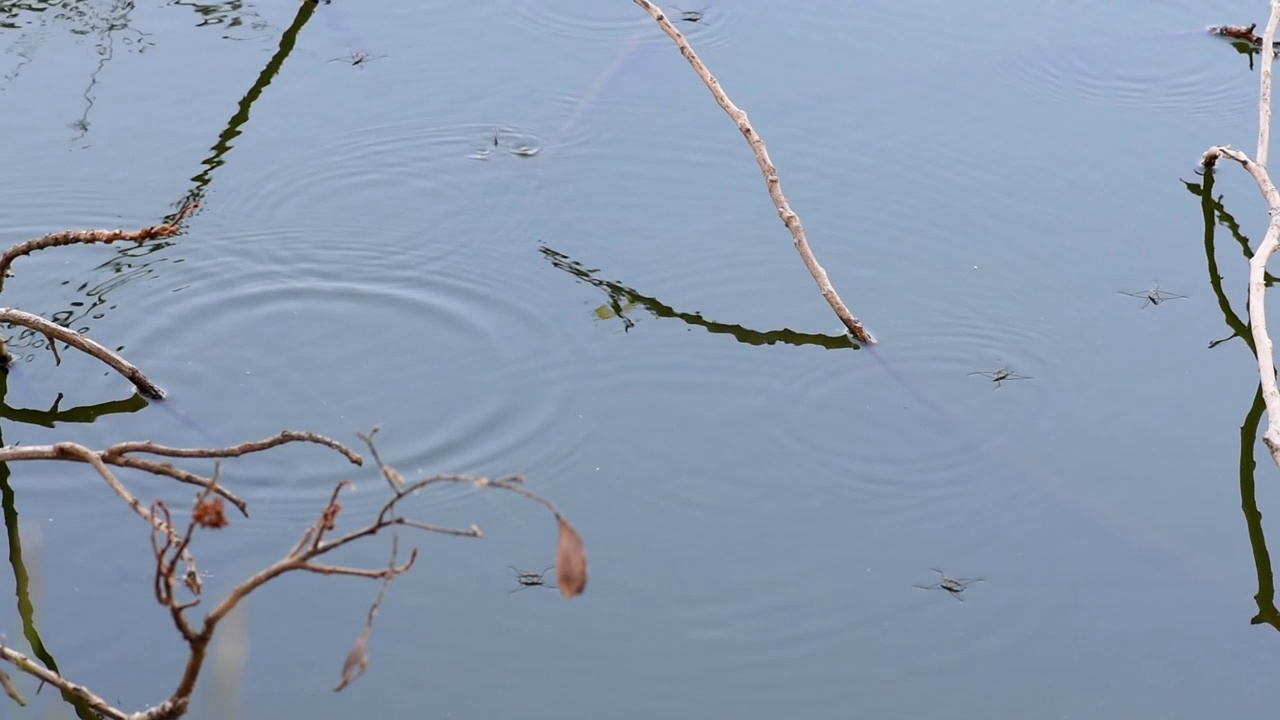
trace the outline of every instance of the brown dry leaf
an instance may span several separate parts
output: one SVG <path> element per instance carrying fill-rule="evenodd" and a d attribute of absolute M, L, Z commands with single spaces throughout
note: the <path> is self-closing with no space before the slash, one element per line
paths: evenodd
<path fill-rule="evenodd" d="M 367 624 L 345 658 L 340 683 L 334 688 L 334 692 L 339 692 L 361 675 L 368 669 L 369 661 L 366 652 L 367 644 L 371 627 Z"/>
<path fill-rule="evenodd" d="M 0 670 L 0 685 L 8 696 L 20 706 L 25 707 L 27 703 L 14 686 L 10 678 L 4 671 Z"/>
<path fill-rule="evenodd" d="M 583 541 L 574 528 L 562 517 L 558 516 L 559 536 L 556 560 L 557 584 L 562 595 L 568 599 L 581 594 L 585 589 L 588 578 L 587 561 Z"/>
<path fill-rule="evenodd" d="M 335 529 L 336 525 L 336 518 L 343 506 L 339 503 L 335 501 L 325 508 L 322 514 L 320 525 L 323 531 L 331 531 Z"/>
<path fill-rule="evenodd" d="M 192 515 L 192 519 L 196 525 L 210 529 L 219 529 L 227 526 L 228 522 L 225 515 L 225 502 L 220 498 L 215 497 L 202 500 L 195 505 Z"/>

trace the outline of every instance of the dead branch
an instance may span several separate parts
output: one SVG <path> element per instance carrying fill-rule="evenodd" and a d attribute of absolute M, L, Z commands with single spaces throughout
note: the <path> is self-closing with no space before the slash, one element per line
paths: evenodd
<path fill-rule="evenodd" d="M 1209 33 L 1215 35 L 1245 42 L 1252 46 L 1260 49 L 1264 40 L 1253 31 L 1256 29 L 1256 23 L 1252 23 L 1248 26 L 1238 25 L 1231 25 L 1211 26 L 1207 28 Z"/>
<path fill-rule="evenodd" d="M 677 45 L 683 55 L 713 95 L 720 106 L 733 120 L 750 145 L 766 182 L 769 194 L 780 217 L 792 235 L 795 247 L 828 303 L 853 337 L 860 342 L 870 345 L 876 342 L 873 336 L 849 310 L 832 285 L 824 268 L 820 265 L 809 246 L 801 221 L 791 208 L 783 192 L 777 171 L 770 159 L 764 141 L 753 128 L 746 113 L 731 101 L 683 35 L 669 20 L 661 9 L 648 0 L 633 0 L 651 15 L 661 28 Z"/>
<path fill-rule="evenodd" d="M 0 255 L 0 291 L 5 279 L 13 276 L 11 265 L 17 258 L 42 249 L 74 244 L 111 243 L 122 241 L 132 241 L 140 244 L 150 240 L 176 235 L 181 229 L 179 224 L 198 207 L 198 203 L 192 203 L 185 206 L 171 222 L 141 228 L 137 230 L 103 229 L 66 230 L 52 233 L 16 244 Z"/>
<path fill-rule="evenodd" d="M 262 440 L 248 441 L 232 446 L 214 449 L 196 448 L 175 448 L 156 444 L 149 441 L 121 442 L 102 451 L 107 458 L 111 458 L 128 453 L 144 453 L 170 457 L 193 458 L 221 458 L 236 457 L 261 451 L 292 442 L 308 442 L 328 447 L 342 454 L 353 464 L 359 466 L 363 464 L 362 457 L 341 443 L 325 436 L 305 431 L 285 430 L 276 435 Z"/>
<path fill-rule="evenodd" d="M 332 447 L 358 466 L 363 458 L 340 443 L 316 434 L 287 431 L 271 438 L 218 449 L 171 448 L 148 442 L 120 443 L 98 452 L 70 442 L 46 446 L 0 448 L 0 461 L 40 459 L 76 460 L 92 465 L 120 498 L 149 523 L 155 568 L 154 593 L 158 603 L 167 610 L 190 651 L 180 681 L 168 700 L 143 712 L 126 714 L 87 691 L 0 645 L 0 658 L 36 677 L 82 698 L 105 717 L 124 720 L 171 720 L 185 714 L 217 626 L 245 598 L 262 585 L 287 572 L 296 571 L 377 579 L 382 581 L 363 628 L 345 660 L 337 690 L 343 689 L 368 668 L 367 647 L 374 621 L 393 579 L 410 570 L 418 556 L 414 547 L 405 563 L 398 563 L 400 526 L 445 534 L 481 537 L 480 528 L 448 528 L 402 517 L 398 512 L 400 502 L 432 484 L 465 483 L 476 487 L 505 489 L 537 502 L 552 511 L 558 526 L 557 568 L 562 594 L 569 599 L 584 591 L 587 578 L 586 556 L 581 538 L 554 503 L 525 488 L 519 476 L 491 480 L 480 476 L 441 474 L 407 483 L 399 472 L 382 461 L 373 442 L 374 431 L 362 435 L 392 493 L 372 521 L 365 526 L 330 539 L 343 506 L 338 502 L 343 489 L 353 484 L 348 479 L 337 483 L 323 509 L 286 555 L 234 587 L 198 624 L 185 614 L 200 601 L 200 580 L 190 549 L 198 530 L 214 530 L 227 526 L 222 497 L 236 504 L 240 501 L 220 486 L 221 469 L 218 465 L 212 478 L 193 476 L 201 487 L 184 532 L 178 532 L 168 506 L 160 499 L 145 508 L 108 469 L 108 463 L 145 470 L 177 479 L 173 466 L 130 455 L 136 453 L 189 458 L 232 457 L 300 440 Z M 393 537 L 389 562 L 380 568 L 349 567 L 318 562 L 322 556 L 362 538 L 372 536 L 387 528 Z M 179 599 L 181 587 L 188 591 L 192 599 Z"/>
<path fill-rule="evenodd" d="M 61 443 L 50 445 L 0 447 L 0 462 L 28 460 L 56 460 L 84 462 L 92 465 L 95 459 L 104 464 L 134 469 L 166 477 L 211 491 L 232 504 L 247 518 L 248 514 L 246 502 L 231 491 L 215 484 L 214 480 L 182 469 L 168 463 L 131 455 L 141 453 L 170 457 L 193 458 L 220 458 L 237 457 L 294 442 L 308 442 L 333 449 L 358 466 L 363 464 L 362 457 L 338 441 L 315 433 L 286 430 L 275 436 L 222 448 L 176 448 L 145 441 L 121 442 L 98 452 L 74 443 Z M 116 493 L 128 502 L 141 504 L 120 486 Z M 107 483 L 115 490 L 120 483 L 112 475 Z"/>
<path fill-rule="evenodd" d="M 409 569 L 417 558 L 416 547 L 405 565 L 397 567 L 397 560 L 399 537 L 397 530 L 392 526 L 392 543 L 388 567 L 381 573 L 383 581 L 375 598 L 367 614 L 366 622 L 351 649 L 345 658 L 339 683 L 334 689 L 335 693 L 340 691 L 367 671 L 369 664 L 367 646 L 377 612 L 381 605 L 392 580 Z M 377 454 L 370 443 L 371 454 Z M 373 433 L 366 437 L 371 438 Z"/>
<path fill-rule="evenodd" d="M 1273 53 L 1265 52 L 1261 54 L 1257 161 L 1252 160 L 1245 154 L 1228 146 L 1213 146 L 1205 153 L 1201 163 L 1211 172 L 1220 157 L 1226 157 L 1236 161 L 1254 178 L 1270 210 L 1270 219 L 1265 236 L 1249 263 L 1249 304 L 1250 326 L 1255 345 L 1262 391 L 1268 415 L 1268 426 L 1263 435 L 1263 439 L 1275 463 L 1280 467 L 1280 389 L 1277 384 L 1273 347 L 1266 324 L 1266 266 L 1270 257 L 1280 245 L 1280 194 L 1269 176 L 1266 164 L 1269 147 L 1269 130 L 1271 118 L 1271 90 Z M 1261 45 L 1266 48 L 1273 45 L 1280 20 L 1280 0 L 1271 0 L 1271 12 Z"/>
<path fill-rule="evenodd" d="M 0 658 L 11 664 L 18 669 L 62 691 L 83 701 L 94 711 L 100 715 L 111 720 L 131 720 L 131 715 L 110 705 L 107 701 L 83 686 L 69 681 L 26 656 L 4 645 L 0 645 Z"/>
<path fill-rule="evenodd" d="M 573 597 L 585 589 L 587 574 L 586 556 L 580 537 L 554 504 L 522 486 L 524 481 L 517 476 L 493 481 L 485 477 L 450 474 L 435 475 L 410 483 L 404 481 L 399 472 L 382 462 L 372 441 L 378 429 L 358 436 L 365 441 L 392 493 L 371 523 L 332 539 L 326 537 L 335 530 L 342 506 L 339 502 L 341 491 L 352 484 L 348 479 L 336 484 L 327 504 L 286 555 L 233 588 L 205 617 L 202 626 L 189 641 L 191 652 L 183 676 L 169 701 L 141 720 L 164 720 L 184 713 L 198 677 L 208 646 L 218 623 L 255 590 L 280 575 L 294 571 L 382 579 L 383 585 L 371 609 L 366 624 L 345 660 L 338 689 L 344 688 L 368 667 L 366 650 L 374 618 L 391 579 L 409 570 L 418 556 L 416 547 L 403 565 L 395 564 L 398 545 L 397 527 L 404 526 L 448 534 L 480 537 L 480 528 L 473 526 L 469 530 L 444 528 L 403 518 L 396 512 L 401 501 L 434 484 L 447 483 L 465 483 L 481 488 L 494 487 L 515 492 L 551 509 L 556 518 L 560 535 L 557 558 L 564 597 Z M 385 529 L 392 530 L 393 553 L 387 567 L 368 569 L 318 563 L 318 558 L 361 538 L 372 536 Z M 176 608 L 179 614 L 187 608 Z"/>
<path fill-rule="evenodd" d="M 59 340 L 105 363 L 132 383 L 143 396 L 154 399 L 164 398 L 164 391 L 144 375 L 138 368 L 127 361 L 117 353 L 75 331 L 57 324 L 37 315 L 12 308 L 0 308 L 0 322 L 14 324 L 30 328 L 44 334 L 52 345 L 55 340 Z M 7 367 L 12 361 L 6 350 L 4 356 L 0 362 L 0 366 Z"/>

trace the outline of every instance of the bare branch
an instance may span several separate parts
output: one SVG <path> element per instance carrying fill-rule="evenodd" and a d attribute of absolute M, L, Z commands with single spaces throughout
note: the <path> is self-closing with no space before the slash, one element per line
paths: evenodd
<path fill-rule="evenodd" d="M 107 701 L 93 693 L 86 687 L 66 680 L 60 675 L 51 671 L 22 654 L 8 647 L 0 645 L 0 658 L 10 663 L 21 671 L 57 688 L 63 692 L 81 700 L 97 713 L 111 720 L 130 720 L 131 715 L 110 705 Z"/>
<path fill-rule="evenodd" d="M 393 468 L 382 461 L 377 452 L 373 439 L 380 430 L 380 426 L 376 426 L 368 433 L 356 433 L 358 437 L 367 444 L 382 475 L 391 487 L 392 493 L 399 493 L 405 482 L 404 478 Z"/>
<path fill-rule="evenodd" d="M 399 543 L 398 531 L 392 527 L 392 545 L 387 568 L 382 571 L 383 581 L 380 586 L 379 591 L 368 612 L 366 623 L 345 659 L 339 684 L 333 690 L 338 693 L 367 670 L 369 663 L 367 652 L 367 646 L 377 612 L 393 579 L 413 566 L 417 556 L 417 549 L 413 550 L 409 559 L 403 566 L 396 566 Z M 369 435 L 363 436 L 373 452 L 372 437 L 376 432 L 376 428 Z"/>
<path fill-rule="evenodd" d="M 269 439 L 216 449 L 173 448 L 149 442 L 120 443 L 98 452 L 70 442 L 46 446 L 0 448 L 0 463 L 12 460 L 51 459 L 81 461 L 94 467 L 116 494 L 149 523 L 155 568 L 153 590 L 158 603 L 169 610 L 172 620 L 189 647 L 189 654 L 177 687 L 165 702 L 140 713 L 127 714 L 112 708 L 90 694 L 79 694 L 106 718 L 134 720 L 173 720 L 185 713 L 218 624 L 253 591 L 282 574 L 293 571 L 381 579 L 380 589 L 369 610 L 366 622 L 344 663 L 341 680 L 335 690 L 343 689 L 368 668 L 367 647 L 377 613 L 394 578 L 410 570 L 418 558 L 416 547 L 403 564 L 398 564 L 399 526 L 458 536 L 481 537 L 480 527 L 452 528 L 401 517 L 396 511 L 400 501 L 431 485 L 441 483 L 465 483 L 480 488 L 499 488 L 530 498 L 551 510 L 558 523 L 557 571 L 562 594 L 569 598 L 582 592 L 586 583 L 586 558 L 581 538 L 553 503 L 525 488 L 520 475 L 493 480 L 479 476 L 440 474 L 409 483 L 381 459 L 372 441 L 377 429 L 360 437 L 366 441 L 392 494 L 369 524 L 329 541 L 328 534 L 336 529 L 342 490 L 352 484 L 348 479 L 335 484 L 327 504 L 286 555 L 237 585 L 206 614 L 198 627 L 187 619 L 185 611 L 199 603 L 200 581 L 190 550 L 196 527 L 214 529 L 226 526 L 220 482 L 221 466 L 216 464 L 213 478 L 206 479 L 154 460 L 135 457 L 134 453 L 191 458 L 232 457 L 295 441 L 315 442 L 336 449 L 357 465 L 363 461 L 359 455 L 337 442 L 315 434 L 286 431 Z M 201 486 L 185 531 L 179 535 L 167 504 L 159 498 L 146 508 L 110 471 L 109 463 L 191 481 Z M 392 534 L 391 556 L 386 567 L 374 569 L 315 562 L 319 557 L 358 539 L 374 535 L 387 528 Z M 25 671 L 70 693 L 77 688 L 46 670 L 30 671 L 20 657 L 0 647 L 5 659 Z M 194 599 L 179 601 L 180 585 L 190 591 Z"/>
<path fill-rule="evenodd" d="M 202 487 L 208 487 L 212 480 L 168 464 L 142 458 L 124 457 L 110 451 L 116 446 L 97 452 L 78 446 L 87 453 L 96 455 L 106 464 L 140 470 L 169 477 L 177 481 Z M 0 448 L 0 462 L 28 460 L 55 460 L 88 462 L 81 453 L 69 453 L 55 445 L 43 445 L 39 446 L 13 446 Z M 218 487 L 215 492 L 234 505 L 247 516 L 247 506 L 244 500 L 222 487 Z"/>
<path fill-rule="evenodd" d="M 474 524 L 469 528 L 454 528 L 426 523 L 401 517 L 395 519 L 395 524 L 411 527 L 434 533 L 478 538 L 483 537 L 483 532 L 478 526 Z"/>
<path fill-rule="evenodd" d="M 198 207 L 198 203 L 192 203 L 186 207 L 169 223 L 144 227 L 138 230 L 128 231 L 121 229 L 109 230 L 105 229 L 67 230 L 52 233 L 14 245 L 0 255 L 0 289 L 2 289 L 4 279 L 13 276 L 10 266 L 18 258 L 40 249 L 75 244 L 104 243 L 112 243 L 120 241 L 130 241 L 140 243 L 155 239 L 172 236 L 180 232 L 180 223 Z"/>
<path fill-rule="evenodd" d="M 51 338 L 55 338 L 105 363 L 132 383 L 143 396 L 154 399 L 164 398 L 164 391 L 150 380 L 136 367 L 115 352 L 75 331 L 57 324 L 37 315 L 12 308 L 0 308 L 0 322 L 15 324 L 36 330 Z M 10 361 L 6 358 L 4 364 L 6 367 Z"/>
<path fill-rule="evenodd" d="M 197 458 L 216 458 L 237 457 L 247 454 L 261 451 L 292 442 L 308 442 L 332 448 L 343 455 L 354 465 L 362 466 L 363 460 L 361 456 L 341 443 L 325 436 L 305 431 L 285 430 L 276 435 L 262 440 L 248 441 L 229 447 L 212 449 L 196 448 L 174 448 L 145 441 L 125 442 L 114 445 L 104 451 L 108 456 L 112 456 L 138 452 L 170 457 Z"/>
<path fill-rule="evenodd" d="M 791 208 L 782 190 L 777 171 L 770 159 L 764 141 L 753 128 L 746 113 L 731 101 L 683 35 L 669 20 L 661 9 L 648 0 L 633 1 L 651 15 L 661 28 L 677 45 L 683 55 L 711 92 L 720 106 L 733 120 L 750 145 L 766 182 L 769 194 L 781 219 L 791 233 L 795 247 L 818 286 L 822 294 L 852 336 L 859 341 L 870 345 L 876 342 L 873 336 L 847 308 L 832 285 L 824 268 L 820 265 L 809 246 L 801 221 Z"/>
<path fill-rule="evenodd" d="M 1273 47 L 1280 20 L 1280 0 L 1271 0 L 1271 13 L 1262 41 L 1259 104 L 1259 121 L 1257 161 L 1250 160 L 1247 155 L 1228 146 L 1213 146 L 1206 152 L 1201 163 L 1211 172 L 1220 157 L 1227 157 L 1239 163 L 1255 180 L 1270 210 L 1270 220 L 1263 240 L 1249 262 L 1249 303 L 1250 327 L 1255 346 L 1263 398 L 1267 409 L 1268 425 L 1263 434 L 1263 440 L 1276 464 L 1280 467 L 1280 389 L 1277 384 L 1273 347 L 1266 324 L 1266 266 L 1270 257 L 1280 246 L 1280 193 L 1269 176 L 1265 161 L 1269 151 L 1269 130 L 1271 119 L 1271 96 L 1273 53 L 1265 50 Z"/>
<path fill-rule="evenodd" d="M 107 455 L 107 451 L 103 451 L 103 461 L 112 465 L 145 471 L 153 474 L 166 476 L 183 483 L 194 485 L 204 488 L 210 487 L 213 481 L 197 474 L 189 472 L 167 463 L 129 456 Z M 220 485 L 214 488 L 214 492 L 235 506 L 244 516 L 248 517 L 247 502 Z"/>
<path fill-rule="evenodd" d="M 1280 2 L 1272 0 L 1270 16 L 1261 43 L 1263 50 L 1260 54 L 1259 134 L 1256 155 L 1257 163 L 1265 168 L 1268 164 L 1269 144 L 1269 134 L 1271 122 L 1271 99 L 1273 58 L 1275 54 L 1272 50 L 1280 19 Z"/>

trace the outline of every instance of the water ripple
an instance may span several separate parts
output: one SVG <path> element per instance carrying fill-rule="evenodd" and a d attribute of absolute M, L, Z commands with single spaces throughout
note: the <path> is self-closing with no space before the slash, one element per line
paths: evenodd
<path fill-rule="evenodd" d="M 1020 439 L 1043 430 L 1050 414 L 1043 412 L 1036 376 L 1051 375 L 1057 362 L 1051 353 L 1065 342 L 1044 325 L 1016 312 L 1000 312 L 997 305 L 988 305 L 982 314 L 937 301 L 935 325 L 903 327 L 884 348 L 856 353 L 830 353 L 814 357 L 774 386 L 780 397 L 777 421 L 771 425 L 779 451 L 790 457 L 804 457 L 827 471 L 815 474 L 831 485 L 824 492 L 849 495 L 897 517 L 912 514 L 934 516 L 966 497 L 1000 500 L 1008 494 L 991 487 L 992 478 L 978 469 L 991 465 L 990 458 L 1016 454 Z M 991 380 L 966 373 L 977 370 L 992 370 L 1003 363 L 1034 379 L 1008 382 L 996 391 Z M 974 287 L 975 304 L 992 300 Z"/>
<path fill-rule="evenodd" d="M 181 290 L 169 295 L 137 337 L 125 338 L 132 357 L 170 391 L 176 407 L 191 416 L 219 441 L 232 442 L 271 435 L 286 427 L 314 430 L 348 441 L 377 422 L 385 426 L 381 447 L 384 457 L 408 476 L 438 472 L 531 473 L 554 476 L 583 440 L 582 424 L 569 420 L 575 397 L 573 343 L 526 301 L 535 294 L 532 276 L 518 273 L 519 261 L 492 247 L 473 247 L 465 253 L 400 253 L 397 248 L 413 246 L 414 235 L 362 227 L 257 229 L 227 239 L 253 258 L 225 254 L 182 265 L 199 267 L 199 277 L 173 277 Z M 274 522 L 302 521 L 314 516 L 323 486 L 353 474 L 353 468 L 326 450 L 281 450 L 235 464 L 233 485 Z M 362 518 L 386 497 L 367 482 L 382 483 L 367 471 L 359 471 L 374 492 L 355 493 L 348 501 Z M 206 407 L 187 406 L 188 398 L 205 397 Z M 221 389 L 210 395 L 196 389 L 213 383 Z"/>
<path fill-rule="evenodd" d="M 572 0 L 557 0 L 552 2 L 516 3 L 511 14 L 516 20 L 538 32 L 573 39 L 611 42 L 658 36 L 662 34 L 654 21 L 645 11 L 631 3 L 583 3 Z M 731 39 L 737 11 L 733 6 L 704 6 L 694 0 L 685 2 L 686 7 L 663 6 L 668 16 L 696 49 L 723 45 Z"/>
<path fill-rule="evenodd" d="M 1132 32 L 1133 20 L 1127 8 L 1114 4 L 1088 2 L 1064 6 L 1050 13 L 1039 26 L 1056 28 L 1053 36 L 1029 35 L 1007 60 L 997 63 L 994 71 L 1008 83 L 1061 102 L 1083 101 L 1148 112 L 1175 112 L 1190 117 L 1220 116 L 1246 113 L 1256 102 L 1256 76 L 1247 60 L 1226 42 L 1205 32 L 1210 24 L 1234 21 L 1229 8 L 1207 8 L 1201 3 L 1166 3 L 1158 12 L 1166 31 Z"/>
<path fill-rule="evenodd" d="M 349 225 L 352 217 L 367 218 L 372 225 L 392 217 L 413 224 L 416 216 L 427 233 L 452 227 L 459 232 L 485 218 L 514 214 L 507 210 L 520 207 L 531 186 L 523 182 L 509 182 L 511 175 L 529 171 L 530 167 L 511 164 L 537 162 L 544 146 L 537 132 L 511 123 L 498 120 L 435 126 L 415 120 L 363 128 L 283 151 L 289 157 L 221 190 L 217 203 L 266 226 L 288 225 L 305 216 L 310 224 Z M 571 134 L 559 141 L 572 145 L 583 136 Z"/>
<path fill-rule="evenodd" d="M 134 204 L 133 195 L 122 194 L 116 178 L 96 176 L 90 181 L 77 183 L 55 173 L 35 176 L 0 173 L 0 195 L 9 199 L 5 206 L 14 212 L 0 214 L 0 240 L 5 246 L 65 229 L 108 228 L 124 227 L 131 229 L 155 223 L 170 209 L 162 205 L 153 205 L 151 216 L 139 216 L 131 223 L 122 216 L 121 205 Z"/>

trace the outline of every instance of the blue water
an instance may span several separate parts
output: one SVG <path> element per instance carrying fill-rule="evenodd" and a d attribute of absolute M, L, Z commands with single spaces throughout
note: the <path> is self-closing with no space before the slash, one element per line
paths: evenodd
<path fill-rule="evenodd" d="M 378 585 L 353 578 L 285 576 L 251 597 L 223 639 L 246 660 L 206 667 L 191 717 L 479 717 L 1196 717 L 1265 713 L 1280 697 L 1267 680 L 1276 639 L 1265 541 L 1275 467 L 1254 440 L 1255 359 L 1239 338 L 1208 348 L 1246 317 L 1244 245 L 1260 240 L 1268 218 L 1249 177 L 1228 167 L 1214 179 L 1208 252 L 1196 160 L 1211 143 L 1254 147 L 1257 75 L 1246 56 L 1202 31 L 1207 24 L 1265 22 L 1261 3 L 1174 0 L 1137 6 L 1088 2 L 712 4 L 682 29 L 766 142 L 790 201 L 840 294 L 881 342 L 874 352 L 852 347 L 791 246 L 746 143 L 671 43 L 633 2 L 327 4 L 37 4 L 0 11 L 0 243 L 61 229 L 152 225 L 195 198 L 202 206 L 178 237 L 146 245 L 49 249 L 16 261 L 5 302 L 74 327 L 122 353 L 168 391 L 167 407 L 137 402 L 127 381 L 69 351 L 57 367 L 37 336 L 9 338 L 21 365 L 4 390 L 4 442 L 227 444 L 302 428 L 350 442 L 378 423 L 381 453 L 403 473 L 520 473 L 565 512 L 586 541 L 592 575 L 586 594 L 569 603 L 546 587 L 517 591 L 511 567 L 539 571 L 555 559 L 555 522 L 539 507 L 509 494 L 450 489 L 414 498 L 403 510 L 428 523 L 485 529 L 481 540 L 404 534 L 421 551 L 415 568 L 392 585 L 369 642 L 370 671 L 342 693 L 331 692 Z M 152 594 L 147 533 L 87 466 L 13 462 L 5 485 L 6 529 L 20 537 L 40 639 L 65 672 L 127 710 L 141 710 L 171 693 L 186 653 Z M 223 462 L 223 482 L 249 502 L 250 516 L 196 537 L 208 604 L 291 548 L 342 478 L 356 481 L 339 517 L 350 530 L 385 502 L 385 481 L 322 447 L 292 446 Z M 187 511 L 193 489 L 122 472 L 133 493 Z M 19 677 L 31 705 L 2 717 L 45 717 L 62 703 Z M 378 537 L 334 561 L 381 568 L 388 546 Z M 28 652 L 13 595 L 0 605 L 0 633 Z M 984 581 L 948 598 L 930 568 Z M 1130 296 L 1156 284 L 1187 297 L 1148 307 Z M 1004 366 L 1031 378 L 999 385 L 979 375 Z M 178 463 L 208 475 L 213 461 Z"/>

